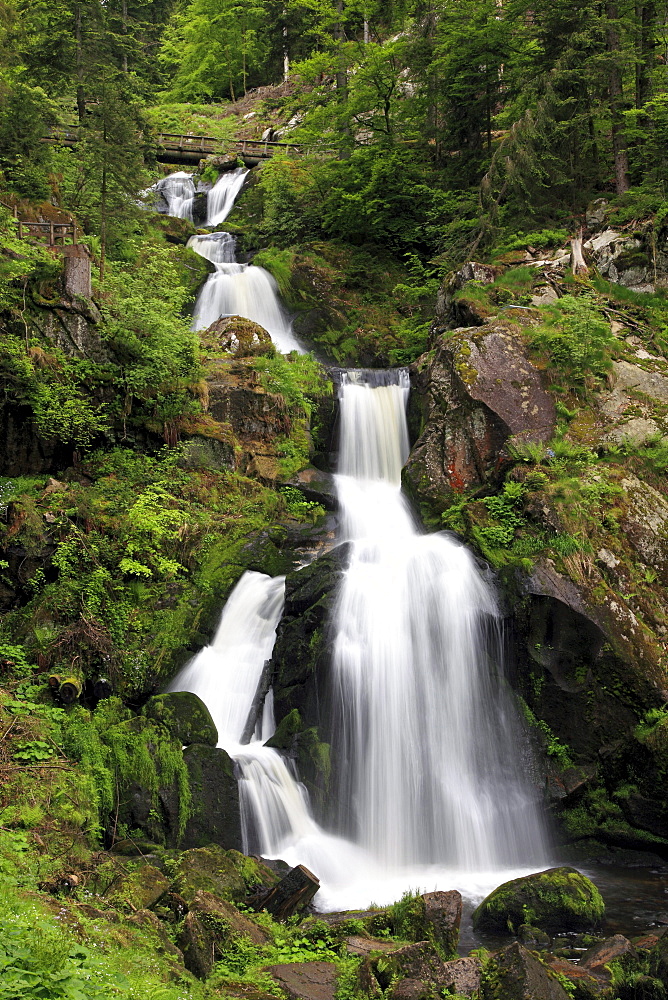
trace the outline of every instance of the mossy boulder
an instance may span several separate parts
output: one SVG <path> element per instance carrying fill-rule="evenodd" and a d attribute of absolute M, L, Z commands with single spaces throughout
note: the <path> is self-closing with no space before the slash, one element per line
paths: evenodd
<path fill-rule="evenodd" d="M 521 925 L 528 924 L 546 931 L 583 931 L 600 925 L 605 911 L 605 905 L 597 887 L 586 877 L 571 867 L 559 867 L 509 881 L 500 886 L 487 896 L 473 913 L 473 927 L 477 930 L 514 933 Z"/>
<path fill-rule="evenodd" d="M 215 747 L 218 741 L 217 729 L 206 704 L 196 695 L 188 690 L 157 695 L 149 699 L 143 709 L 144 716 L 165 726 L 172 737 L 180 742 L 182 746 L 188 746 L 195 743 Z"/>
<path fill-rule="evenodd" d="M 270 940 L 270 934 L 230 904 L 203 890 L 199 890 L 193 897 L 189 911 L 180 929 L 178 939 L 186 968 L 199 978 L 204 979 L 211 973 L 215 961 L 222 959 L 234 947 L 235 939 L 244 938 L 258 947 Z"/>
<path fill-rule="evenodd" d="M 393 932 L 397 937 L 416 942 L 429 942 L 434 946 L 443 959 L 456 958 L 462 912 L 462 896 L 456 889 L 449 891 L 436 891 L 420 895 L 407 895 L 391 908 Z"/>
<path fill-rule="evenodd" d="M 570 995 L 552 970 L 517 942 L 497 953 L 484 969 L 481 994 L 482 1000 L 569 1000 Z"/>
<path fill-rule="evenodd" d="M 246 856 L 235 850 L 225 850 L 216 844 L 211 844 L 206 847 L 184 851 L 179 859 L 175 883 L 177 891 L 189 903 L 199 891 L 204 891 L 226 900 L 240 902 L 252 891 L 261 886 L 270 886 L 277 880 L 277 876 L 260 861 Z"/>

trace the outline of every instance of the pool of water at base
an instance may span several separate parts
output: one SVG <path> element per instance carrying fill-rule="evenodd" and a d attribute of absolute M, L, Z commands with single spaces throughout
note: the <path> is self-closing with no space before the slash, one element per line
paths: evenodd
<path fill-rule="evenodd" d="M 561 860 L 561 864 L 570 865 L 589 877 L 599 889 L 606 905 L 606 921 L 598 933 L 602 938 L 618 934 L 632 938 L 654 933 L 668 925 L 668 860 L 642 852 L 624 851 L 604 851 L 600 854 L 578 854 Z M 473 932 L 471 915 L 477 903 L 464 901 L 459 953 L 466 956 L 472 948 L 483 947 L 492 950 L 509 944 L 509 938 Z M 575 945 L 578 936 L 573 935 Z"/>

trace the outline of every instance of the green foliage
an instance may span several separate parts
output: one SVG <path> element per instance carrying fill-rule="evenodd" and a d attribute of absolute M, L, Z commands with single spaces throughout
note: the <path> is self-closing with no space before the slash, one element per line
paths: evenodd
<path fill-rule="evenodd" d="M 531 331 L 532 344 L 536 350 L 543 352 L 547 355 L 550 365 L 565 376 L 573 387 L 583 392 L 592 381 L 602 379 L 612 366 L 612 354 L 616 346 L 616 339 L 611 332 L 609 323 L 600 313 L 593 298 L 587 295 L 577 297 L 567 295 L 543 310 L 544 323 Z"/>
<path fill-rule="evenodd" d="M 310 416 L 314 397 L 331 393 L 331 386 L 322 367 L 311 354 L 299 354 L 292 352 L 289 356 L 260 357 L 252 360 L 250 364 L 260 375 L 262 385 L 268 391 L 282 395 L 288 408 L 299 414 Z"/>
<path fill-rule="evenodd" d="M 529 727 L 539 733 L 543 744 L 544 750 L 548 757 L 553 757 L 561 768 L 566 769 L 574 766 L 572 752 L 569 747 L 561 742 L 544 720 L 538 719 L 523 699 L 519 699 L 524 717 Z"/>

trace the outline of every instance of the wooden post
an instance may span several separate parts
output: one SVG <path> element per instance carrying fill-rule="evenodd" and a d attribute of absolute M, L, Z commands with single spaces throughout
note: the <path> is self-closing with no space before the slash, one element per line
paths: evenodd
<path fill-rule="evenodd" d="M 18 230 L 19 238 L 23 238 L 23 226 L 21 221 L 19 218 L 18 223 Z"/>
<path fill-rule="evenodd" d="M 49 226 L 49 246 L 55 246 L 55 230 L 54 223 L 50 221 Z"/>
<path fill-rule="evenodd" d="M 73 245 L 77 246 L 77 240 L 76 223 L 72 222 L 72 239 Z"/>

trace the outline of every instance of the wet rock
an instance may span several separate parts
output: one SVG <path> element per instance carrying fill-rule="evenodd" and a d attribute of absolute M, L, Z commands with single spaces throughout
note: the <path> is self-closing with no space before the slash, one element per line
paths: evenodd
<path fill-rule="evenodd" d="M 543 930 L 585 930 L 598 926 L 604 917 L 605 905 L 596 887 L 588 878 L 572 868 L 560 867 L 512 880 L 495 889 L 474 911 L 472 918 L 475 929 L 502 932 L 521 927 L 530 915 L 531 924 Z"/>
<path fill-rule="evenodd" d="M 151 219 L 152 225 L 160 229 L 167 241 L 173 244 L 187 245 L 189 239 L 197 233 L 196 227 L 188 220 L 162 214 L 156 214 Z"/>
<path fill-rule="evenodd" d="M 592 201 L 587 207 L 585 217 L 586 224 L 589 229 L 593 229 L 601 227 L 604 224 L 608 202 L 605 198 L 599 198 Z"/>
<path fill-rule="evenodd" d="M 208 191 L 197 191 L 193 200 L 193 221 L 196 226 L 205 226 L 207 221 L 208 197 Z"/>
<path fill-rule="evenodd" d="M 617 934 L 590 948 L 580 959 L 580 964 L 590 975 L 610 981 L 611 975 L 610 970 L 606 967 L 609 963 L 625 956 L 636 956 L 636 950 L 630 941 L 621 934 Z"/>
<path fill-rule="evenodd" d="M 527 924 L 523 924 L 518 928 L 517 935 L 521 943 L 532 949 L 548 948 L 551 940 L 548 934 L 536 927 Z"/>
<path fill-rule="evenodd" d="M 183 922 L 178 939 L 186 968 L 199 978 L 204 979 L 209 976 L 216 961 L 224 957 L 225 951 L 236 938 L 244 937 L 257 945 L 263 945 L 269 940 L 270 934 L 242 914 L 233 906 L 204 891 L 198 891 L 193 898 L 190 909 Z"/>
<path fill-rule="evenodd" d="M 321 961 L 270 966 L 264 970 L 275 979 L 291 1000 L 334 1000 L 336 983 L 336 967 L 333 963 Z"/>
<path fill-rule="evenodd" d="M 230 430 L 229 435 L 221 433 L 216 436 L 192 435 L 182 442 L 178 463 L 179 467 L 187 470 L 204 469 L 215 471 L 234 470 L 236 465 L 236 454 L 234 437 Z"/>
<path fill-rule="evenodd" d="M 336 510 L 338 505 L 335 481 L 333 475 L 311 466 L 307 466 L 289 479 L 285 481 L 285 485 L 292 486 L 300 490 L 308 501 L 320 503 L 329 510 Z"/>
<path fill-rule="evenodd" d="M 141 909 L 127 918 L 126 922 L 130 924 L 152 932 L 158 938 L 158 944 L 156 950 L 158 954 L 166 954 L 177 960 L 179 963 L 183 963 L 183 955 L 181 951 L 171 940 L 168 933 L 156 915 L 147 909 Z"/>
<path fill-rule="evenodd" d="M 530 360 L 523 340 L 513 324 L 498 320 L 477 330 L 464 330 L 436 341 L 435 348 L 414 377 L 421 402 L 421 423 L 424 428 L 412 451 L 404 472 L 405 483 L 412 494 L 435 510 L 444 509 L 452 495 L 470 487 L 497 480 L 504 462 L 504 446 L 514 443 L 548 440 L 553 433 L 556 417 L 555 404 L 543 385 L 544 376 Z"/>
<path fill-rule="evenodd" d="M 234 762 L 224 750 L 192 743 L 184 752 L 184 760 L 187 766 L 192 797 L 193 811 L 187 822 L 180 846 L 187 848 L 205 846 L 214 842 L 227 848 L 242 849 L 242 842 L 238 787 L 234 771 Z"/>
<path fill-rule="evenodd" d="M 348 954 L 363 956 L 367 956 L 375 952 L 387 952 L 395 950 L 396 946 L 395 942 L 384 940 L 355 936 L 345 938 L 346 948 Z"/>
<path fill-rule="evenodd" d="M 429 984 L 417 979 L 400 979 L 388 988 L 385 996 L 394 1000 L 433 1000 L 435 993 L 434 988 Z"/>
<path fill-rule="evenodd" d="M 546 955 L 544 959 L 546 965 L 559 976 L 564 976 L 572 982 L 574 987 L 573 1000 L 596 1000 L 605 993 L 606 987 L 605 983 L 595 978 L 583 968 L 564 958 Z"/>
<path fill-rule="evenodd" d="M 466 263 L 460 270 L 446 279 L 438 293 L 436 311 L 439 320 L 454 326 L 463 326 L 481 325 L 490 316 L 490 310 L 474 297 L 458 296 L 457 293 L 462 291 L 469 282 L 473 281 L 479 284 L 492 284 L 499 275 L 503 273 L 503 268 L 471 261 Z"/>
<path fill-rule="evenodd" d="M 172 737 L 184 746 L 195 743 L 215 747 L 219 739 L 215 724 L 207 707 L 199 697 L 191 692 L 179 691 L 159 695 L 149 698 L 143 710 L 143 715 L 165 726 Z"/>
<path fill-rule="evenodd" d="M 483 978 L 481 996 L 483 1000 L 567 1000 L 569 995 L 559 981 L 555 974 L 519 943 L 515 943 L 500 951 L 488 964 Z"/>
<path fill-rule="evenodd" d="M 482 964 L 479 959 L 472 957 L 467 957 L 444 963 L 448 980 L 447 988 L 453 993 L 461 996 L 478 997 L 481 986 Z"/>

